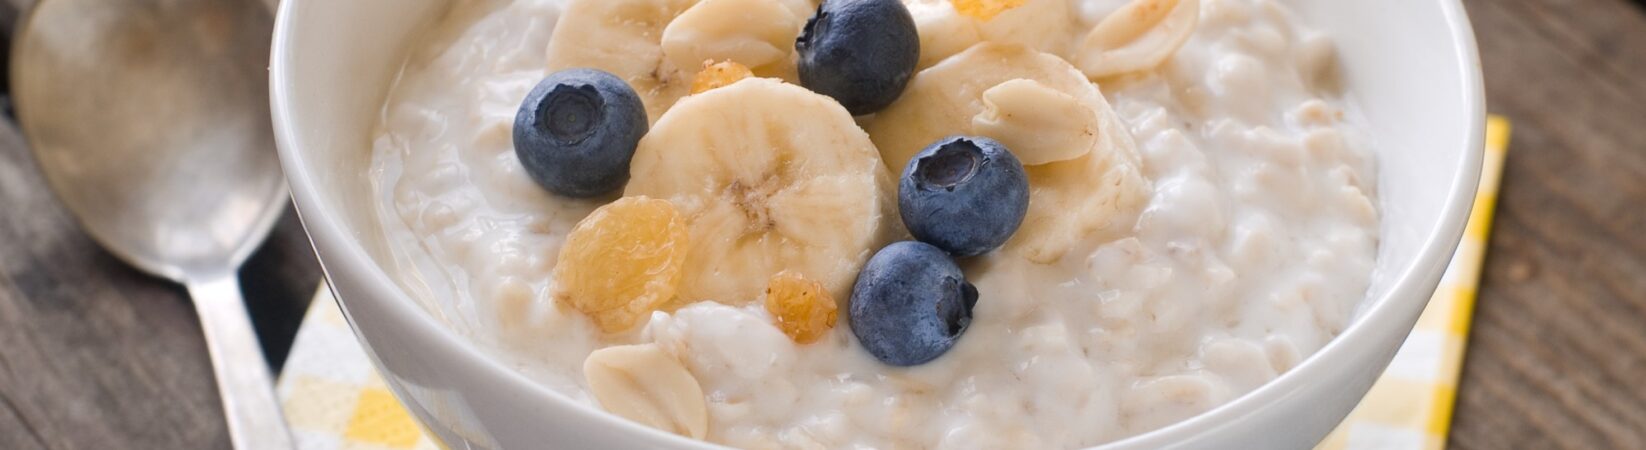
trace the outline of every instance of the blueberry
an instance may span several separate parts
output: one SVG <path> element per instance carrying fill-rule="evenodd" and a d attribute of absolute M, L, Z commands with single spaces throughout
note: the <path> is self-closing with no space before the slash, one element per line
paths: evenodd
<path fill-rule="evenodd" d="M 801 84 L 815 92 L 832 97 L 854 115 L 868 114 L 881 110 L 895 101 L 905 88 L 914 71 L 919 55 L 919 38 L 912 16 L 906 7 L 898 0 L 825 0 L 806 24 L 795 45 L 798 56 L 798 72 Z"/>
<path fill-rule="evenodd" d="M 873 256 L 858 275 L 852 291 L 849 310 L 850 326 L 864 348 L 881 362 L 896 366 L 913 366 L 933 360 L 949 350 L 969 326 L 978 294 L 949 255 L 936 247 L 915 241 L 903 241 L 886 246 Z"/>
<path fill-rule="evenodd" d="M 513 144 L 517 156 L 532 179 L 547 190 L 563 196 L 581 198 L 598 196 L 621 188 L 629 178 L 629 165 L 639 141 L 648 129 L 647 116 L 641 100 L 634 90 L 621 79 L 609 73 L 593 69 L 569 69 L 551 74 L 535 86 L 526 97 L 516 115 L 513 132 Z"/>
<path fill-rule="evenodd" d="M 944 250 L 957 257 L 977 256 L 997 248 L 1006 242 L 1022 223 L 1029 205 L 1029 187 L 1025 170 L 1015 156 L 1002 144 L 990 138 L 955 136 L 937 141 L 914 156 L 905 168 L 899 184 L 899 204 L 902 221 L 915 238 Z"/>

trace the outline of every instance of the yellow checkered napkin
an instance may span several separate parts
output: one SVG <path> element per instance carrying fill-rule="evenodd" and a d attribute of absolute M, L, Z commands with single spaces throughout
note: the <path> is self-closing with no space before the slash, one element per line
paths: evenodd
<path fill-rule="evenodd" d="M 308 311 L 283 369 L 277 389 L 298 448 L 304 450 L 373 450 L 434 449 L 441 448 L 421 428 L 387 388 L 352 333 L 327 287 L 323 285 Z"/>
<path fill-rule="evenodd" d="M 1496 116 L 1490 120 L 1484 171 L 1467 232 L 1442 282 L 1418 324 L 1380 380 L 1346 422 L 1319 446 L 1320 450 L 1397 449 L 1436 449 L 1444 446 L 1477 283 L 1509 133 L 1508 122 Z M 395 399 L 374 370 L 324 286 L 312 304 L 279 381 L 278 392 L 299 447 L 304 450 L 374 450 L 439 448 Z"/>

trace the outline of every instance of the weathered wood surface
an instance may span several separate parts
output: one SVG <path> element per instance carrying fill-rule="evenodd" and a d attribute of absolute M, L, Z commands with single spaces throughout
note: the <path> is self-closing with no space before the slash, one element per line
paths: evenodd
<path fill-rule="evenodd" d="M 1514 132 L 1464 373 L 1451 443 L 1457 448 L 1480 449 L 1527 448 L 1646 448 L 1646 15 L 1640 3 L 1623 0 L 1466 0 L 1480 43 L 1487 82 L 1489 109 L 1514 120 Z"/>
<path fill-rule="evenodd" d="M 1481 43 L 1491 111 L 1513 118 L 1515 130 L 1450 443 L 1464 449 L 1539 448 L 1646 448 L 1646 71 L 1646 8 L 1627 0 L 1465 0 Z M 183 290 L 125 267 L 82 235 L 47 191 L 13 126 L 0 125 L 0 449 L 227 448 L 227 440 L 198 325 Z M 289 214 L 245 271 L 245 287 L 272 359 L 282 356 L 319 274 L 300 229 Z"/>

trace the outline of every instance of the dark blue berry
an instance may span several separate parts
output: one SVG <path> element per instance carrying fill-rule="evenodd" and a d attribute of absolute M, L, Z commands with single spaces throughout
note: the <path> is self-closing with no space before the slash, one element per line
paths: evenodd
<path fill-rule="evenodd" d="M 1022 223 L 1027 211 L 1030 197 L 1028 181 L 1024 168 L 1015 156 L 998 141 L 981 137 L 954 136 L 940 140 L 915 155 L 904 169 L 899 185 L 900 216 L 914 238 L 944 250 L 957 257 L 977 256 L 997 248 L 1007 241 Z"/>
<path fill-rule="evenodd" d="M 648 129 L 647 116 L 640 98 L 630 86 L 618 77 L 604 71 L 579 68 L 553 73 L 537 84 L 523 101 L 514 122 L 513 141 L 516 154 L 527 172 L 535 182 L 553 193 L 569 197 L 584 198 L 602 195 L 622 188 L 629 178 L 629 165 L 639 141 Z"/>
<path fill-rule="evenodd" d="M 854 115 L 868 114 L 881 110 L 895 101 L 908 84 L 919 58 L 919 38 L 912 16 L 899 0 L 825 0 L 806 24 L 795 45 L 798 56 L 798 73 L 802 85 L 815 92 L 832 97 Z"/>
<path fill-rule="evenodd" d="M 854 285 L 849 308 L 850 327 L 863 347 L 881 362 L 896 366 L 913 366 L 933 360 L 949 350 L 969 326 L 978 294 L 949 255 L 936 247 L 915 241 L 902 241 L 885 247 L 872 257 L 859 274 Z"/>

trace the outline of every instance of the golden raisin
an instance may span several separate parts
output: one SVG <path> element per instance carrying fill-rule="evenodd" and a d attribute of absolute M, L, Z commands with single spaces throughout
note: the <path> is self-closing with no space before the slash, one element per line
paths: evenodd
<path fill-rule="evenodd" d="M 660 306 L 674 297 L 681 280 L 688 243 L 688 234 L 684 220 L 669 201 L 641 197 L 623 198 L 597 209 L 578 223 L 568 235 L 559 255 L 554 274 L 553 296 L 556 301 L 568 305 L 589 316 L 600 329 L 607 332 L 620 332 L 633 328 Z"/>
<path fill-rule="evenodd" d="M 695 94 L 729 85 L 739 80 L 753 76 L 752 71 L 747 67 L 736 62 L 727 61 L 707 65 L 694 77 L 691 88 L 691 93 Z"/>
<path fill-rule="evenodd" d="M 767 311 L 771 313 L 780 329 L 797 343 L 806 344 L 817 341 L 836 325 L 837 319 L 837 304 L 820 283 L 806 278 L 797 273 L 785 271 L 772 276 L 768 281 L 765 304 Z"/>
<path fill-rule="evenodd" d="M 1027 1 L 1025 0 L 950 0 L 952 5 L 959 14 L 979 20 L 987 21 L 992 19 L 1004 11 L 1021 6 Z"/>

